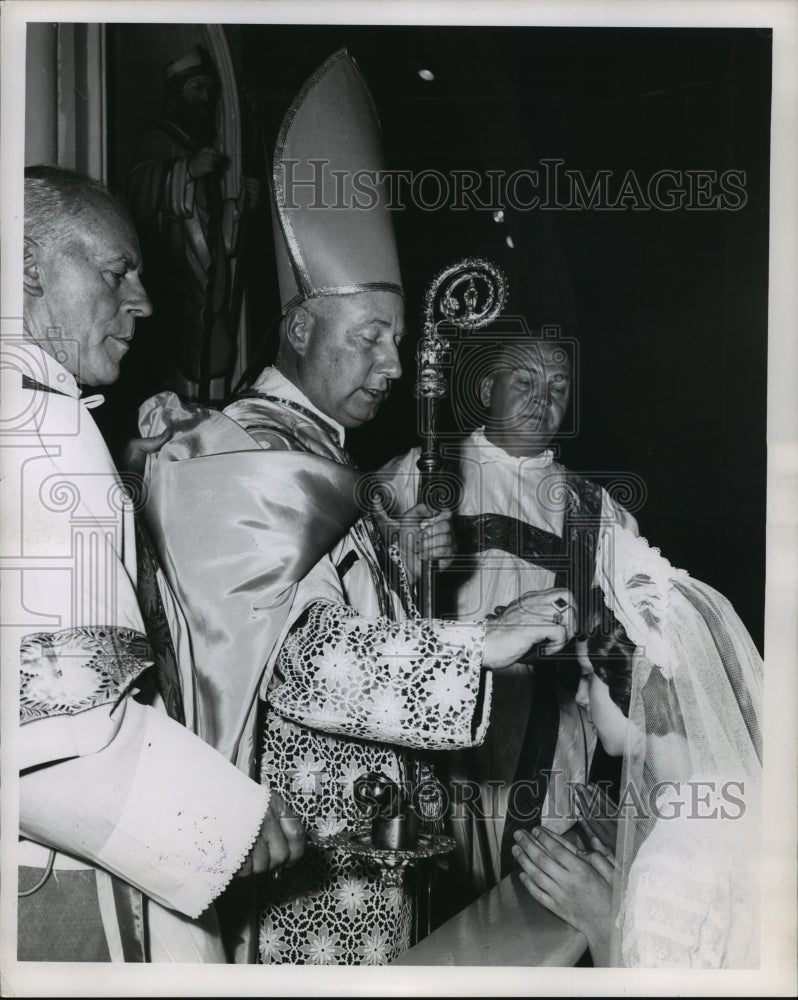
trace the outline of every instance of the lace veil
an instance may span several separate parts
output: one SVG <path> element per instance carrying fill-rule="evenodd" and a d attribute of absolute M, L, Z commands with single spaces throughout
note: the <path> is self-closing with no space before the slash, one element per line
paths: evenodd
<path fill-rule="evenodd" d="M 613 901 L 615 921 L 611 959 L 614 966 L 645 964 L 651 965 L 740 967 L 758 964 L 759 928 L 758 915 L 762 761 L 761 720 L 763 665 L 755 646 L 729 601 L 709 586 L 674 568 L 644 540 L 617 526 L 608 528 L 600 539 L 597 567 L 604 599 L 637 647 L 633 663 L 630 708 L 622 775 Z"/>

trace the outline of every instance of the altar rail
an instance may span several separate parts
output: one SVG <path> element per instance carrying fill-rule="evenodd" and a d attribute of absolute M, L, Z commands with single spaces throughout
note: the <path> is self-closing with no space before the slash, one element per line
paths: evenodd
<path fill-rule="evenodd" d="M 493 888 L 395 960 L 393 965 L 514 966 L 574 966 L 587 948 L 584 936 L 532 899 L 519 880 L 518 872 L 513 872 Z"/>

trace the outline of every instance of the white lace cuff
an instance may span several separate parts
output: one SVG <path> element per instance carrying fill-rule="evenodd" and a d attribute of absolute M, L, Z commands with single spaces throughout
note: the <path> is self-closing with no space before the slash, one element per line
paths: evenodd
<path fill-rule="evenodd" d="M 322 600 L 311 606 L 306 623 L 289 636 L 281 651 L 277 669 L 284 680 L 270 691 L 269 699 L 276 712 L 309 727 L 346 736 L 427 749 L 448 749 L 475 745 L 483 740 L 489 718 L 492 677 L 481 669 L 485 624 L 416 619 L 396 623 L 383 618 L 361 618 L 351 607 Z"/>

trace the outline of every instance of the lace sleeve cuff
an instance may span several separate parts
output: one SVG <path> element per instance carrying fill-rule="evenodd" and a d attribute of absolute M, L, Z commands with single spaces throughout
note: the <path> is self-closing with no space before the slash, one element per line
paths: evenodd
<path fill-rule="evenodd" d="M 491 675 L 484 676 L 481 666 L 484 637 L 484 624 L 415 619 L 397 623 L 381 618 L 362 618 L 346 605 L 323 601 L 313 604 L 302 627 L 294 631 L 284 643 L 277 666 L 284 681 L 272 690 L 269 698 L 275 711 L 304 725 L 341 735 L 428 749 L 449 749 L 473 745 L 483 740 L 490 711 Z"/>

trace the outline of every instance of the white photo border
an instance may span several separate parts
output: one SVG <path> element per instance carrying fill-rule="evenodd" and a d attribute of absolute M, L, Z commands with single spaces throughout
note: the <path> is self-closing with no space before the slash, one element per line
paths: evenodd
<path fill-rule="evenodd" d="M 459 967 L 311 968 L 272 966 L 118 966 L 16 962 L 16 824 L 18 789 L 13 740 L 18 708 L 17 673 L 4 648 L 0 694 L 4 736 L 0 765 L 2 792 L 2 856 L 0 860 L 0 994 L 11 996 L 313 996 L 670 995 L 796 995 L 796 722 L 798 715 L 796 600 L 798 555 L 798 262 L 795 255 L 798 224 L 798 138 L 797 120 L 798 6 L 790 0 L 718 2 L 714 0 L 581 0 L 482 0 L 478 2 L 382 0 L 265 0 L 132 2 L 4 0 L 0 22 L 0 124 L 0 209 L 2 213 L 2 337 L 19 337 L 22 311 L 22 284 L 17 280 L 22 244 L 22 180 L 24 143 L 25 27 L 29 21 L 333 24 L 445 24 L 610 27 L 772 27 L 773 49 L 767 438 L 768 442 L 765 762 L 764 801 L 768 803 L 765 826 L 762 970 L 756 971 L 708 972 L 659 972 L 634 970 Z"/>

